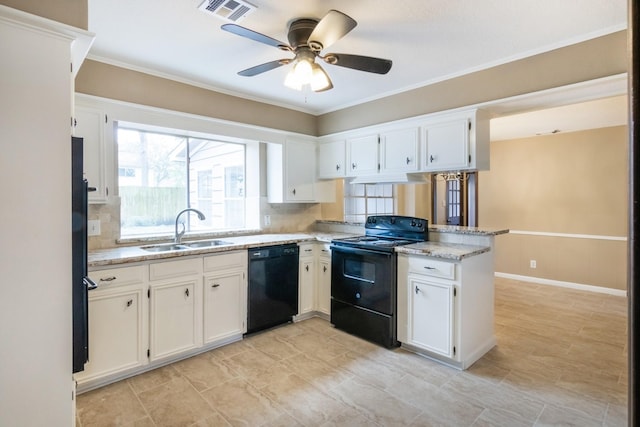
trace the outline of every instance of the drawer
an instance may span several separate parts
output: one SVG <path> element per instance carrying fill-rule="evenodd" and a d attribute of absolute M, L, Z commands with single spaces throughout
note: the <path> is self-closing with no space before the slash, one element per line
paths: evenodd
<path fill-rule="evenodd" d="M 236 251 L 232 252 L 228 252 L 221 254 L 213 255 L 204 257 L 204 272 L 212 272 L 220 270 L 229 269 L 246 268 L 248 257 L 247 251 Z"/>
<path fill-rule="evenodd" d="M 318 244 L 317 246 L 319 250 L 319 256 L 324 257 L 328 257 L 329 259 L 331 255 L 330 244 L 331 243 L 321 243 L 323 244 Z"/>
<path fill-rule="evenodd" d="M 152 281 L 188 276 L 197 275 L 202 275 L 202 258 L 191 258 L 181 260 L 161 262 L 152 264 L 149 267 L 149 279 Z"/>
<path fill-rule="evenodd" d="M 100 270 L 90 271 L 88 275 L 98 286 L 98 288 L 113 287 L 144 283 L 146 280 L 147 267 L 142 265 L 139 266 L 115 268 Z"/>
<path fill-rule="evenodd" d="M 299 244 L 299 256 L 302 257 L 313 257 L 315 254 L 316 248 L 316 244 L 314 243 L 301 243 L 303 244 Z"/>
<path fill-rule="evenodd" d="M 432 258 L 424 257 L 410 256 L 408 259 L 408 272 L 411 273 L 443 278 L 452 280 L 456 280 L 455 271 L 456 263 L 451 262 L 436 260 Z"/>

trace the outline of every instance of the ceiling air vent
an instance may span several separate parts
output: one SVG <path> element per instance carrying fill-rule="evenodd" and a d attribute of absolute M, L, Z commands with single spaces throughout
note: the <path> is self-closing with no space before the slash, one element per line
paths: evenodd
<path fill-rule="evenodd" d="M 206 13 L 213 15 L 226 21 L 237 23 L 241 21 L 245 17 L 256 9 L 256 6 L 242 0 L 206 0 L 197 8 Z"/>

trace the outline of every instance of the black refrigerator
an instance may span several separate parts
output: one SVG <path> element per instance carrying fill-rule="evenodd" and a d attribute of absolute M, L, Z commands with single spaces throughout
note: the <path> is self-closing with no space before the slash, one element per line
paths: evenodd
<path fill-rule="evenodd" d="M 88 359 L 88 290 L 96 286 L 88 277 L 88 270 L 87 266 L 88 254 L 87 229 L 88 192 L 95 189 L 90 188 L 83 174 L 83 138 L 72 137 L 72 181 L 71 185 L 72 195 L 72 302 L 73 318 L 72 322 L 73 330 L 73 373 L 84 371 L 84 366 Z"/>

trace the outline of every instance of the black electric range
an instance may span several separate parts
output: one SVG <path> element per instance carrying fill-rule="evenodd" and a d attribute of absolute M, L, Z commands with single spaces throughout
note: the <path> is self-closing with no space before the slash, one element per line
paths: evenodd
<path fill-rule="evenodd" d="M 386 215 L 368 217 L 365 226 L 365 235 L 333 240 L 331 245 L 332 253 L 331 298 L 331 323 L 337 328 L 384 346 L 388 348 L 399 345 L 396 338 L 397 284 L 397 259 L 394 247 L 428 240 L 428 220 L 420 218 L 401 216 Z"/>

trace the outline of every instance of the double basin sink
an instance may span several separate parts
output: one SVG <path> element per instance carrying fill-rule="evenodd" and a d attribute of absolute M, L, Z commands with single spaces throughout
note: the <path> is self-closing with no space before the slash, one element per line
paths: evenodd
<path fill-rule="evenodd" d="M 234 244 L 231 242 L 225 241 L 215 239 L 217 240 L 204 240 L 191 242 L 187 242 L 178 244 L 174 243 L 161 244 L 145 246 L 142 246 L 141 249 L 150 252 L 158 252 L 181 251 L 193 249 L 200 249 Z"/>

